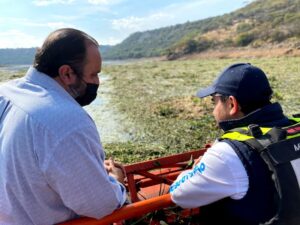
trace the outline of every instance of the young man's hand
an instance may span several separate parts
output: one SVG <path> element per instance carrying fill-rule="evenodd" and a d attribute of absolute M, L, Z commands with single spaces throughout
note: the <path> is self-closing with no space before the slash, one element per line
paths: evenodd
<path fill-rule="evenodd" d="M 201 161 L 202 157 L 201 155 L 199 158 L 194 161 L 193 168 Z"/>

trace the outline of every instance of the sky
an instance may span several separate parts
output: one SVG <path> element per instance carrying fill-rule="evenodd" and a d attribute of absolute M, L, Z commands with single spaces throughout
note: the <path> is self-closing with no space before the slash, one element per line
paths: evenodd
<path fill-rule="evenodd" d="M 83 31 L 91 35 L 98 41 L 100 45 L 114 45 L 120 43 L 131 34 L 138 31 L 145 31 L 177 24 L 199 20 L 228 13 L 245 6 L 253 0 L 0 0 L 0 48 L 22 48 L 37 47 L 41 46 L 48 34 L 57 29 L 65 27 L 72 27 Z"/>

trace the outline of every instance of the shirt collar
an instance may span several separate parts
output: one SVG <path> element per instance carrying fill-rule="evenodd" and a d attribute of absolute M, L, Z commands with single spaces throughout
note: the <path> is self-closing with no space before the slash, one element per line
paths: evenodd
<path fill-rule="evenodd" d="M 46 74 L 38 71 L 38 70 L 31 66 L 28 70 L 24 78 L 31 83 L 36 84 L 42 87 L 47 90 L 51 90 L 52 91 L 57 92 L 63 96 L 72 100 L 75 101 L 73 97 L 60 85 L 57 81 Z"/>

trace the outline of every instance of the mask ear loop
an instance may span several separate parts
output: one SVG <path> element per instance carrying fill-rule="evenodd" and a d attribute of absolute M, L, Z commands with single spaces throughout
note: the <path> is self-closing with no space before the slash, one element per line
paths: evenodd
<path fill-rule="evenodd" d="M 79 95 L 78 91 L 74 88 L 73 87 L 69 87 L 69 89 L 73 98 L 77 98 Z"/>
<path fill-rule="evenodd" d="M 77 70 L 70 66 L 73 72 L 76 76 L 76 78 L 81 82 L 79 83 L 83 83 L 85 87 L 83 88 L 86 89 L 88 85 L 87 86 L 87 82 L 85 82 L 82 78 L 82 76 L 79 76 Z M 73 98 L 76 98 L 80 96 L 80 95 L 79 91 L 72 87 L 70 87 L 71 92 L 71 96 L 72 94 Z"/>

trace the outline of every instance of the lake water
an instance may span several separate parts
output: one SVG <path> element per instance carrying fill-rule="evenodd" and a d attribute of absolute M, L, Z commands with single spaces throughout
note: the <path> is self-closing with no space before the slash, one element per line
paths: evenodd
<path fill-rule="evenodd" d="M 126 142 L 131 139 L 128 131 L 127 133 L 128 127 L 125 130 L 124 122 L 122 122 L 126 120 L 126 116 L 121 114 L 116 107 L 115 107 L 110 103 L 110 99 L 112 94 L 112 88 L 109 75 L 105 74 L 101 74 L 100 77 L 101 81 L 101 85 L 99 86 L 98 95 L 96 99 L 88 106 L 84 107 L 87 112 L 91 115 L 95 122 L 103 143 L 122 142 Z M 26 71 L 31 65 L 11 65 L 7 66 L 0 66 L 0 72 L 10 73 L 14 73 L 22 70 Z M 123 64 L 128 61 L 108 61 L 103 64 Z"/>
<path fill-rule="evenodd" d="M 15 72 L 17 72 L 21 70 L 27 70 L 31 65 L 32 64 L 16 65 L 1 65 L 1 62 L 0 65 L 0 71 Z M 106 65 L 106 64 L 111 65 L 118 65 L 132 62 L 139 61 L 135 59 L 130 59 L 132 60 L 111 60 L 103 61 L 103 64 Z"/>
<path fill-rule="evenodd" d="M 130 132 L 128 132 L 128 125 L 125 125 L 126 116 L 121 114 L 115 106 L 111 104 L 110 99 L 112 96 L 112 88 L 113 88 L 110 84 L 110 79 L 109 75 L 101 74 L 101 85 L 99 86 L 98 95 L 95 101 L 93 101 L 91 105 L 85 107 L 85 108 L 94 120 L 100 134 L 102 142 L 105 143 L 122 142 L 126 142 L 131 139 Z"/>

